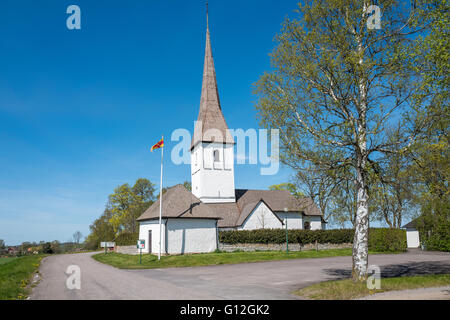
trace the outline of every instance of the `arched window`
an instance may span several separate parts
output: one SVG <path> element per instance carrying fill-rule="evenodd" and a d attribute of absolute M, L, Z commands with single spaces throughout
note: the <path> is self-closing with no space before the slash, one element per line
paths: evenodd
<path fill-rule="evenodd" d="M 220 161 L 219 154 L 219 150 L 214 150 L 213 154 L 214 158 L 214 162 L 218 162 Z"/>
<path fill-rule="evenodd" d="M 304 229 L 306 230 L 310 230 L 310 222 L 309 221 L 305 221 L 304 224 Z"/>

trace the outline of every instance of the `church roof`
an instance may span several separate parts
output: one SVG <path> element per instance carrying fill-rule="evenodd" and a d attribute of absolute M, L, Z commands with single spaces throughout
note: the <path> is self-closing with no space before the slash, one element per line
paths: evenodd
<path fill-rule="evenodd" d="M 218 227 L 236 227 L 242 225 L 253 210 L 260 202 L 264 202 L 273 212 L 301 212 L 307 216 L 323 216 L 320 210 L 310 198 L 306 197 L 297 199 L 289 191 L 283 190 L 258 190 L 236 189 L 235 193 L 236 197 L 236 203 L 203 203 L 182 185 L 180 184 L 168 189 L 163 195 L 162 218 L 196 218 L 219 219 Z M 137 220 L 139 221 L 159 218 L 159 200 L 156 200 Z"/>
<path fill-rule="evenodd" d="M 196 218 L 217 219 L 221 219 L 219 215 L 213 210 L 203 203 L 181 184 L 179 184 L 170 188 L 163 194 L 162 209 L 162 218 Z M 159 218 L 160 201 L 158 199 L 137 219 L 138 221 L 155 219 Z"/>
<path fill-rule="evenodd" d="M 270 208 L 272 212 L 301 212 L 308 216 L 322 216 L 322 213 L 312 200 L 308 197 L 298 198 L 294 197 L 288 190 L 259 190 L 237 189 L 235 190 L 236 204 L 240 214 L 233 226 L 241 226 L 256 206 L 262 201 Z M 223 223 L 219 223 L 219 227 L 224 226 L 225 222 L 224 220 Z"/>
<path fill-rule="evenodd" d="M 229 143 L 234 144 L 234 140 L 230 133 L 221 109 L 215 70 L 211 47 L 209 28 L 208 23 L 207 24 L 205 54 L 203 75 L 200 108 L 197 121 L 195 125 L 194 133 L 191 146 L 191 150 L 198 142 L 210 142 Z"/>

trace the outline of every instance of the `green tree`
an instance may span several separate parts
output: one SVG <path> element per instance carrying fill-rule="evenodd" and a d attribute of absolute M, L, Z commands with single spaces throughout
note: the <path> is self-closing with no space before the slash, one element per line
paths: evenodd
<path fill-rule="evenodd" d="M 412 4 L 386 0 L 380 3 L 383 12 L 381 30 L 369 30 L 367 26 L 369 1 L 353 0 L 321 0 L 317 1 L 304 1 L 299 7 L 300 20 L 286 19 L 281 32 L 277 37 L 278 45 L 271 55 L 273 71 L 262 76 L 256 86 L 258 116 L 263 127 L 279 129 L 281 142 L 280 159 L 295 168 L 304 163 L 311 163 L 325 170 L 338 174 L 345 171 L 340 168 L 351 168 L 355 174 L 357 196 L 352 274 L 354 281 L 362 281 L 367 279 L 369 214 L 369 192 L 372 167 L 382 152 L 393 152 L 394 146 L 399 145 L 405 147 L 415 139 L 414 134 L 402 134 L 397 141 L 388 141 L 384 133 L 389 124 L 404 127 L 402 113 L 410 110 L 409 100 L 415 82 L 409 81 L 409 75 L 402 67 L 403 62 L 399 53 L 402 43 L 408 41 L 416 30 L 411 22 L 414 11 Z"/>
<path fill-rule="evenodd" d="M 286 190 L 296 197 L 300 197 L 304 195 L 303 194 L 302 192 L 298 190 L 296 185 L 292 183 L 280 183 L 282 184 L 277 184 L 269 186 L 269 190 Z"/>
<path fill-rule="evenodd" d="M 426 33 L 404 49 L 404 55 L 409 57 L 407 67 L 415 73 L 416 80 L 420 85 L 414 95 L 415 108 L 416 114 L 410 119 L 415 125 L 424 124 L 420 138 L 412 146 L 410 156 L 413 163 L 410 172 L 421 188 L 415 201 L 421 208 L 421 215 L 418 220 L 418 226 L 422 238 L 427 244 L 427 248 L 450 251 L 450 228 L 449 191 L 448 187 L 450 172 L 449 125 L 450 121 L 449 100 L 449 81 L 450 54 L 449 35 L 450 31 L 449 2 L 445 0 L 436 1 L 422 0 L 419 12 L 417 16 L 416 23 L 425 25 Z"/>
<path fill-rule="evenodd" d="M 136 220 L 154 201 L 154 185 L 147 179 L 139 178 L 132 188 L 129 184 L 124 184 L 117 187 L 114 191 L 114 193 L 109 196 L 109 202 L 111 209 L 112 215 L 110 222 L 117 233 L 124 231 L 134 233 L 136 230 L 137 225 Z"/>
<path fill-rule="evenodd" d="M 105 241 L 113 241 L 115 238 L 115 231 L 113 226 L 110 222 L 112 215 L 111 209 L 108 205 L 103 214 L 90 225 L 90 233 L 85 240 L 87 249 L 96 249 L 100 247 L 100 242 Z"/>
<path fill-rule="evenodd" d="M 412 214 L 414 208 L 413 203 L 413 197 L 416 186 L 415 182 L 411 174 L 410 167 L 410 160 L 408 156 L 409 150 L 402 152 L 398 146 L 396 152 L 392 153 L 386 153 L 380 160 L 374 170 L 375 181 L 372 187 L 372 201 L 371 199 L 372 211 L 376 219 L 385 223 L 391 228 L 401 228 L 403 219 Z M 391 139 L 396 140 L 398 132 L 394 131 L 389 133 Z"/>

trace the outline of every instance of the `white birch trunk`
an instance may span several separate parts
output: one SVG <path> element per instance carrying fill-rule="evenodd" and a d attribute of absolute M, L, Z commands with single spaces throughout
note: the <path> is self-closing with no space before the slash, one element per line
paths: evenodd
<path fill-rule="evenodd" d="M 368 258 L 368 241 L 369 221 L 368 198 L 368 194 L 364 167 L 357 169 L 357 183 L 358 187 L 357 202 L 357 208 L 354 239 L 353 244 L 353 257 L 352 276 L 354 281 L 362 281 L 367 278 Z M 365 165 L 365 161 L 363 159 L 361 166 Z"/>
<path fill-rule="evenodd" d="M 366 123 L 367 103 L 367 90 L 363 65 L 363 54 L 362 39 L 357 35 L 360 71 L 359 88 L 359 106 L 357 149 L 357 165 L 356 169 L 357 177 L 357 208 L 355 226 L 355 232 L 353 244 L 352 264 L 352 277 L 354 281 L 362 281 L 367 278 L 368 258 L 368 242 L 369 220 L 369 211 L 368 202 L 369 198 L 367 180 L 367 127 Z M 363 5 L 363 19 L 365 15 L 366 4 Z"/>

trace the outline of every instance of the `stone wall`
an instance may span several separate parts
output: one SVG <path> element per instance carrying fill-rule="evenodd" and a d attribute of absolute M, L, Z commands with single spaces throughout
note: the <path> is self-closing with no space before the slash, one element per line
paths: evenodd
<path fill-rule="evenodd" d="M 286 250 L 286 243 L 282 244 L 255 244 L 251 243 L 233 244 L 219 243 L 219 250 L 228 252 L 232 252 L 236 250 L 247 251 L 253 251 L 257 250 L 264 251 L 275 251 Z M 321 244 L 317 244 L 318 250 L 337 249 L 352 248 L 352 243 L 335 244 L 329 243 Z M 314 243 L 310 244 L 305 244 L 300 246 L 298 243 L 289 243 L 289 251 L 315 250 L 316 246 Z"/>
<path fill-rule="evenodd" d="M 136 248 L 136 245 L 132 245 L 130 246 L 116 246 L 114 250 L 114 252 L 118 253 L 134 255 L 138 255 L 139 253 L 139 249 Z"/>

